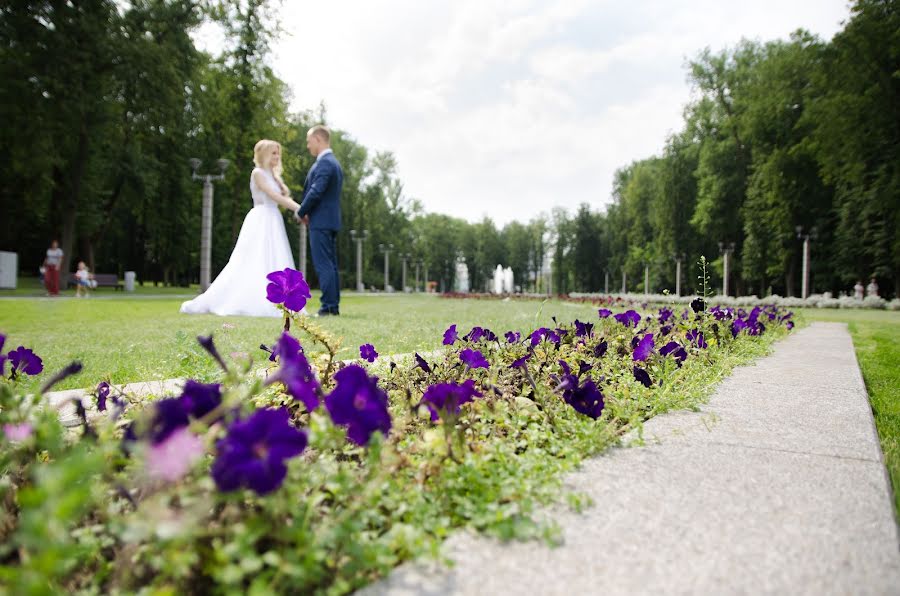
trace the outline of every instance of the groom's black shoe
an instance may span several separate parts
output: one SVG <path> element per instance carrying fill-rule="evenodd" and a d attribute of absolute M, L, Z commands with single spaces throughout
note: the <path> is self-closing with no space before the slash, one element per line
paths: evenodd
<path fill-rule="evenodd" d="M 317 316 L 321 317 L 326 316 L 339 316 L 339 311 L 337 308 L 333 309 L 323 309 L 318 310 Z"/>

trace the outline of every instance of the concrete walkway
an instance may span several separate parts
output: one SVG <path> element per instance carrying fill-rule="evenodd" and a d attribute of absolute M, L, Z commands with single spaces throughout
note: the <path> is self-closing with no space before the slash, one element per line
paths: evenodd
<path fill-rule="evenodd" d="M 645 424 L 646 446 L 618 448 L 588 461 L 567 483 L 592 497 L 596 504 L 580 514 L 559 510 L 547 511 L 560 524 L 565 544 L 554 549 L 537 542 L 501 543 L 464 532 L 446 542 L 446 554 L 457 563 L 451 570 L 429 562 L 405 564 L 384 581 L 360 591 L 365 595 L 448 594 L 522 595 L 565 594 L 900 594 L 900 549 L 887 478 L 867 396 L 848 331 L 843 324 L 815 323 L 779 343 L 771 356 L 735 371 L 700 412 L 678 412 L 658 417 Z"/>

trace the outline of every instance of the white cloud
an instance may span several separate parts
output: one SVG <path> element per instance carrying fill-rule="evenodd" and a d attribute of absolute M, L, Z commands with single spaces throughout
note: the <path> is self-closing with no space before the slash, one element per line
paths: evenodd
<path fill-rule="evenodd" d="M 707 46 L 715 50 L 733 46 L 743 37 L 762 41 L 785 37 L 800 26 L 829 39 L 848 15 L 845 0 L 762 0 L 752 3 L 709 0 L 673 2 L 659 0 L 625 3 L 602 0 L 461 0 L 446 3 L 411 0 L 336 0 L 326 3 L 285 2 L 280 25 L 291 34 L 277 42 L 271 61 L 277 73 L 293 88 L 295 109 L 313 108 L 324 99 L 332 125 L 345 130 L 371 149 L 394 151 L 407 194 L 422 200 L 426 209 L 476 220 L 487 214 L 501 225 L 514 219 L 526 220 L 557 205 L 573 208 L 584 201 L 598 208 L 608 202 L 614 169 L 661 151 L 667 135 L 681 128 L 683 107 L 690 97 L 684 62 Z"/>

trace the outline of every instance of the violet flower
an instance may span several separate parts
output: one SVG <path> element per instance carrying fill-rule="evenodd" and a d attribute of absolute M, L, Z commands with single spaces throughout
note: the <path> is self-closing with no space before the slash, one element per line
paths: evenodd
<path fill-rule="evenodd" d="M 576 337 L 590 337 L 592 333 L 593 325 L 592 323 L 583 323 L 576 319 L 574 323 L 576 330 Z"/>
<path fill-rule="evenodd" d="M 707 349 L 708 345 L 705 339 L 702 331 L 694 329 L 687 332 L 686 337 L 693 345 L 697 347 L 703 349 Z"/>
<path fill-rule="evenodd" d="M 302 453 L 307 445 L 307 433 L 292 426 L 287 408 L 273 409 L 260 409 L 244 420 L 237 420 L 229 427 L 227 435 L 217 443 L 218 455 L 211 468 L 212 477 L 220 491 L 227 492 L 243 487 L 248 488 L 261 495 L 270 493 L 282 485 L 287 472 L 285 461 Z"/>
<path fill-rule="evenodd" d="M 269 385 L 276 382 L 282 382 L 288 394 L 305 405 L 306 409 L 311 412 L 319 406 L 319 400 L 320 386 L 306 358 L 299 341 L 289 334 L 284 332 L 272 352 L 278 359 L 279 367 L 277 371 L 267 379 L 266 384 Z"/>
<path fill-rule="evenodd" d="M 376 360 L 378 356 L 377 352 L 372 344 L 364 344 L 359 347 L 360 358 L 369 362 L 372 363 Z"/>
<path fill-rule="evenodd" d="M 20 345 L 17 349 L 10 351 L 7 355 L 13 370 L 13 374 L 20 372 L 33 376 L 43 372 L 43 366 L 42 359 L 35 354 L 32 350 Z"/>
<path fill-rule="evenodd" d="M 601 415 L 605 405 L 603 393 L 596 386 L 593 380 L 588 379 L 582 384 L 566 390 L 563 394 L 563 399 L 577 411 L 582 414 L 586 415 L 593 419 L 598 419 Z"/>
<path fill-rule="evenodd" d="M 608 347 L 608 343 L 605 339 L 597 344 L 594 348 L 593 353 L 596 358 L 602 358 L 607 351 Z"/>
<path fill-rule="evenodd" d="M 635 366 L 633 369 L 633 374 L 634 378 L 646 387 L 649 388 L 652 386 L 652 381 L 648 373 L 644 370 L 640 368 Z"/>
<path fill-rule="evenodd" d="M 622 324 L 626 327 L 636 327 L 640 321 L 641 317 L 635 310 L 629 310 L 623 313 L 617 314 L 614 317 L 618 322 Z"/>
<path fill-rule="evenodd" d="M 483 368 L 487 369 L 490 368 L 490 364 L 479 350 L 465 349 L 459 353 L 459 359 L 471 369 L 479 368 Z"/>
<path fill-rule="evenodd" d="M 426 360 L 417 353 L 415 353 L 416 366 L 420 368 L 427 373 L 431 373 L 433 368 L 428 364 Z"/>
<path fill-rule="evenodd" d="M 474 397 L 479 397 L 483 395 L 474 388 L 474 380 L 468 379 L 463 384 L 447 383 L 434 384 L 428 387 L 423 395 L 422 402 L 430 412 L 431 420 L 435 422 L 439 419 L 452 420 L 459 416 L 461 405 L 472 401 Z"/>
<path fill-rule="evenodd" d="M 670 353 L 679 363 L 679 364 L 685 360 L 687 356 L 686 350 L 675 341 L 671 341 L 659 350 L 662 356 L 668 356 Z"/>
<path fill-rule="evenodd" d="M 639 342 L 633 353 L 633 361 L 645 361 L 651 354 L 655 346 L 654 337 L 652 333 L 647 333 Z"/>
<path fill-rule="evenodd" d="M 505 333 L 505 337 L 508 343 L 513 344 L 518 343 L 521 338 L 521 333 L 517 331 L 513 332 L 514 331 L 509 331 Z"/>
<path fill-rule="evenodd" d="M 285 308 L 291 311 L 297 312 L 302 310 L 311 296 L 310 289 L 301 272 L 291 268 L 287 268 L 282 271 L 276 271 L 268 274 L 266 278 L 271 282 L 267 287 L 267 299 L 274 304 L 283 303 Z"/>
<path fill-rule="evenodd" d="M 453 324 L 444 332 L 443 341 L 443 345 L 453 345 L 458 339 L 457 325 Z"/>
<path fill-rule="evenodd" d="M 334 376 L 336 384 L 334 389 L 325 399 L 325 404 L 334 424 L 348 427 L 348 439 L 361 446 L 366 445 L 374 432 L 379 431 L 386 435 L 390 431 L 391 421 L 388 409 L 388 395 L 378 386 L 376 377 L 370 377 L 364 368 L 356 365 L 350 365 L 337 372 Z"/>
<path fill-rule="evenodd" d="M 604 308 L 602 308 L 598 310 L 598 314 L 599 318 L 607 318 L 612 315 L 612 311 L 608 309 Z"/>

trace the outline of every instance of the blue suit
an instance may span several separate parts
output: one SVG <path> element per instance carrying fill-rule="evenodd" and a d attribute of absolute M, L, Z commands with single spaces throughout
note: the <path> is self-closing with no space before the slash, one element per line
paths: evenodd
<path fill-rule="evenodd" d="M 301 218 L 309 214 L 309 235 L 312 258 L 322 292 L 320 312 L 335 314 L 339 313 L 340 289 L 337 260 L 336 241 L 337 232 L 341 229 L 341 217 L 340 202 L 343 180 L 343 173 L 340 165 L 332 152 L 320 156 L 307 175 L 304 187 L 301 204 L 298 214 Z"/>

